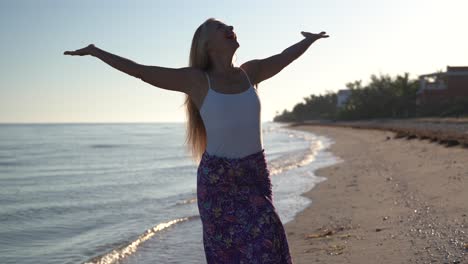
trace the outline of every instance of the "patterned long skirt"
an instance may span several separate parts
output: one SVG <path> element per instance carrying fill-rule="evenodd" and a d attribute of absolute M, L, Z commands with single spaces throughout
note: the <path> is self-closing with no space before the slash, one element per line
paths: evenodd
<path fill-rule="evenodd" d="M 198 207 L 201 218 L 203 230 L 203 241 L 207 264 L 222 264 L 226 263 L 247 264 L 263 263 L 280 264 L 292 264 L 287 238 L 283 225 L 272 202 L 272 187 L 264 149 L 260 151 L 240 158 L 229 158 L 212 155 L 205 151 L 201 159 L 197 172 L 197 191 Z"/>

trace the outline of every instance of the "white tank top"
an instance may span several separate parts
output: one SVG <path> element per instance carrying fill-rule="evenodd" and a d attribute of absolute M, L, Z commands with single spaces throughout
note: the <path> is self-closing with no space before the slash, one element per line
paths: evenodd
<path fill-rule="evenodd" d="M 261 104 L 256 90 L 251 83 L 249 77 L 241 67 L 250 85 L 246 91 L 240 93 L 232 94 L 219 93 L 211 88 L 211 82 L 208 73 L 205 72 L 208 82 L 209 89 L 200 108 L 200 114 L 205 126 L 207 137 L 207 142 L 206 151 L 208 154 L 231 158 L 240 158 L 257 152 L 263 149 L 263 145 L 262 130 L 260 118 L 261 114 Z"/>

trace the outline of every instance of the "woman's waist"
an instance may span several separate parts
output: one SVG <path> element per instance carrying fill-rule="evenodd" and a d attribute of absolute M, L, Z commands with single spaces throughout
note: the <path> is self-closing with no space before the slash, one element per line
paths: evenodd
<path fill-rule="evenodd" d="M 269 181 L 270 173 L 267 166 L 267 163 L 264 149 L 262 148 L 261 150 L 240 158 L 230 158 L 212 155 L 206 151 L 203 154 L 198 170 L 198 175 L 200 179 L 205 181 L 210 184 L 234 184 L 241 185 L 239 184 L 250 185 Z"/>
<path fill-rule="evenodd" d="M 261 139 L 249 138 L 250 139 L 237 140 L 233 138 L 227 138 L 223 140 L 219 139 L 209 139 L 208 138 L 205 153 L 206 151 L 206 155 L 231 161 L 238 160 L 244 160 L 248 157 L 250 157 L 254 154 L 259 154 L 263 149 L 263 144 Z"/>
<path fill-rule="evenodd" d="M 238 194 L 242 196 L 249 193 L 257 192 L 266 195 L 270 194 L 272 188 L 270 174 L 265 162 L 264 159 L 258 158 L 258 153 L 257 156 L 253 155 L 251 159 L 247 159 L 245 163 L 227 163 L 224 161 L 208 162 L 202 163 L 198 170 L 197 185 L 199 190 L 203 193 L 207 193 L 219 195 L 233 195 Z"/>

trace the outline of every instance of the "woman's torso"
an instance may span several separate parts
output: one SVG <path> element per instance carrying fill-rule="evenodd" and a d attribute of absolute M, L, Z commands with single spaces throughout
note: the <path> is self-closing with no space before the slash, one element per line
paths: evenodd
<path fill-rule="evenodd" d="M 212 81 L 208 73 L 205 74 L 208 82 L 208 90 L 205 96 L 200 103 L 200 114 L 205 126 L 207 137 L 207 145 L 206 150 L 209 154 L 223 157 L 236 158 L 240 158 L 259 151 L 263 149 L 263 144 L 261 122 L 261 103 L 256 90 L 248 78 L 248 75 L 241 69 L 248 81 L 249 86 L 247 90 L 235 93 L 224 93 L 216 91 L 216 87 L 212 86 Z"/>

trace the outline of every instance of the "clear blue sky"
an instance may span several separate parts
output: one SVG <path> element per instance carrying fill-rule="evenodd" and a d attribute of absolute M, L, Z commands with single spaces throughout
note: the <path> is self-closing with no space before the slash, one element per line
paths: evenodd
<path fill-rule="evenodd" d="M 237 65 L 251 59 L 264 58 L 279 52 L 303 38 L 299 31 L 327 32 L 331 38 L 318 40 L 305 54 L 273 78 L 260 84 L 259 91 L 262 103 L 262 121 L 272 120 L 276 111 L 291 110 L 293 106 L 311 94 L 319 94 L 344 88 L 346 83 L 357 79 L 367 83 L 371 74 L 387 73 L 393 75 L 409 72 L 412 77 L 445 69 L 447 65 L 454 66 L 468 65 L 468 39 L 466 17 L 468 0 L 431 1 L 376 0 L 282 1 L 119 1 L 115 0 L 99 1 L 1 0 L 0 5 L 0 73 L 0 122 L 184 122 L 186 117 L 183 106 L 184 94 L 155 87 L 115 69 L 96 58 L 63 55 L 64 51 L 78 49 L 92 43 L 105 50 L 143 64 L 171 67 L 187 67 L 190 44 L 194 31 L 206 18 L 214 17 L 234 26 L 241 46 L 237 52 Z"/>

